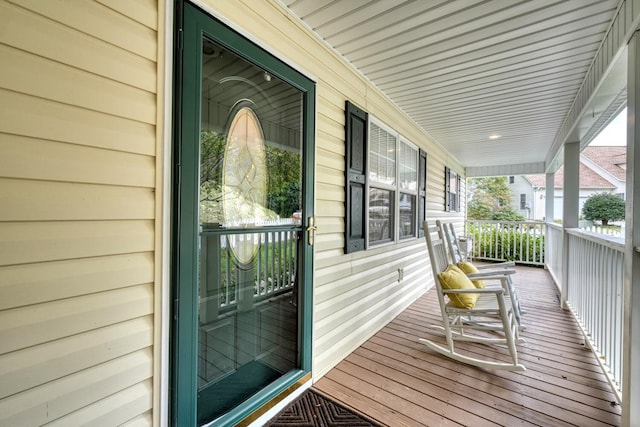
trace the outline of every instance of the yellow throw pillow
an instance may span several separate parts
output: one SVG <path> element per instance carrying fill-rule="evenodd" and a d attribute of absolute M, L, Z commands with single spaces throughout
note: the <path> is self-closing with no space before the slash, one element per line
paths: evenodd
<path fill-rule="evenodd" d="M 476 289 L 476 288 L 463 272 L 460 271 L 459 268 L 452 264 L 443 272 L 438 274 L 438 278 L 443 289 Z M 459 308 L 473 308 L 480 295 L 476 293 L 469 293 L 465 294 L 449 294 L 447 295 L 453 305 Z"/>
<path fill-rule="evenodd" d="M 458 263 L 458 267 L 466 274 L 470 274 L 477 273 L 480 271 L 470 262 L 462 261 Z M 475 287 L 480 289 L 485 288 L 486 284 L 484 280 L 472 280 L 472 284 L 473 283 Z"/>

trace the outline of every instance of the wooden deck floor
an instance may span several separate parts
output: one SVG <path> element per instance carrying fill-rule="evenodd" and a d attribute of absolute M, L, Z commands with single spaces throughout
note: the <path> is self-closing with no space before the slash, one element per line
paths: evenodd
<path fill-rule="evenodd" d="M 429 324 L 441 324 L 435 293 L 431 290 L 329 372 L 314 385 L 315 389 L 386 425 L 393 426 L 448 426 L 453 425 L 478 426 L 585 426 L 620 425 L 620 408 L 592 352 L 585 347 L 581 333 L 571 315 L 560 308 L 555 289 L 547 272 L 538 268 L 518 267 L 516 286 L 523 305 L 525 330 L 522 335 L 527 342 L 519 346 L 519 358 L 528 371 L 517 373 L 484 370 L 459 363 L 434 353 L 418 342 L 418 338 L 427 337 L 439 340 L 441 333 L 428 328 Z M 468 350 L 500 358 L 500 352 L 477 344 L 468 344 Z"/>

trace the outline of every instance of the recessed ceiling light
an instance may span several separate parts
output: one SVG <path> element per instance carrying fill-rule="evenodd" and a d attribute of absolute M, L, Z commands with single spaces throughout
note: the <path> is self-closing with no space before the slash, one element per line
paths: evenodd
<path fill-rule="evenodd" d="M 489 135 L 489 137 L 490 140 L 495 140 L 500 138 L 502 136 L 498 134 L 493 134 Z"/>

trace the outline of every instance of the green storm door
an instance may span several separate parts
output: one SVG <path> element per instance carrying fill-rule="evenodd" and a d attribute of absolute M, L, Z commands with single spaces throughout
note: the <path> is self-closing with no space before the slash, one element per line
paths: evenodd
<path fill-rule="evenodd" d="M 178 9 L 177 45 L 183 49 L 176 49 L 176 98 L 174 254 L 174 293 L 175 299 L 172 362 L 172 421 L 178 425 L 232 425 L 266 403 L 310 371 L 311 329 L 312 228 L 313 164 L 314 84 L 299 73 L 190 4 L 184 2 Z"/>

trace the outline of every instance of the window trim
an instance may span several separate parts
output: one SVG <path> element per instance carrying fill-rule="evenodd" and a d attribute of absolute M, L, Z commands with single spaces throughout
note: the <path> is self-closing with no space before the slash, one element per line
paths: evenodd
<path fill-rule="evenodd" d="M 456 172 L 451 170 L 449 167 L 445 166 L 445 212 L 460 212 L 461 192 L 461 175 Z M 455 194 L 451 190 L 451 180 L 453 177 L 456 181 L 456 185 Z"/>
<path fill-rule="evenodd" d="M 420 148 L 414 143 L 397 131 L 373 115 L 369 114 L 369 125 L 367 142 L 366 147 L 367 158 L 370 159 L 371 147 L 371 125 L 375 125 L 395 138 L 395 169 L 394 184 L 392 185 L 373 180 L 370 175 L 371 162 L 368 159 L 366 170 L 366 188 L 365 193 L 367 196 L 365 203 L 366 218 L 365 249 L 374 248 L 418 238 L 419 209 L 418 208 L 419 194 L 418 185 L 419 187 Z M 389 227 L 393 228 L 391 239 L 378 242 L 371 242 L 369 236 L 369 200 L 368 195 L 371 188 L 393 192 L 393 212 L 390 212 L 390 222 Z M 411 191 L 403 191 L 400 187 L 399 177 L 400 165 L 399 153 L 402 142 L 415 151 L 416 181 L 416 189 Z M 400 193 L 409 194 L 415 198 L 414 226 L 410 236 L 400 237 L 399 223 L 400 217 L 399 207 Z"/>

